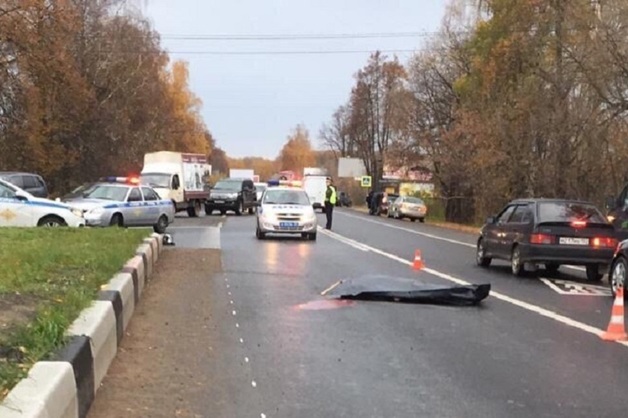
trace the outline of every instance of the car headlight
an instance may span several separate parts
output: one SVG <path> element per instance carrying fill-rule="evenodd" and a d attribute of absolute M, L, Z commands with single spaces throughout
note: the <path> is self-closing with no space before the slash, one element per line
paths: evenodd
<path fill-rule="evenodd" d="M 80 209 L 74 208 L 70 210 L 75 216 L 83 218 L 83 211 Z"/>
<path fill-rule="evenodd" d="M 265 221 L 274 221 L 277 219 L 275 214 L 271 212 L 267 211 L 264 211 L 261 216 Z"/>
<path fill-rule="evenodd" d="M 312 221 L 316 220 L 316 215 L 313 211 L 307 213 L 303 216 L 305 221 Z"/>
<path fill-rule="evenodd" d="M 102 214 L 104 213 L 104 209 L 100 207 L 96 207 L 98 208 L 95 208 L 88 212 L 92 215 L 97 216 L 103 215 Z"/>
<path fill-rule="evenodd" d="M 231 193 L 227 196 L 231 199 L 236 199 L 238 197 L 238 193 Z"/>

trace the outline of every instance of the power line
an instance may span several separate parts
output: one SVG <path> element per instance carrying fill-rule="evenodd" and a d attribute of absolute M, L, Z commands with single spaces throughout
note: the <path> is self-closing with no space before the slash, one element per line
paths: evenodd
<path fill-rule="evenodd" d="M 198 55 L 318 55 L 341 54 L 358 54 L 373 53 L 377 51 L 384 53 L 410 53 L 417 52 L 417 49 L 392 49 L 388 50 L 376 49 L 370 50 L 303 50 L 281 51 L 227 51 L 205 50 L 188 51 L 178 50 L 150 51 L 119 51 L 119 53 L 126 54 L 158 54 L 162 53 L 173 54 Z M 111 51 L 108 53 L 118 53 L 118 51 Z"/>
<path fill-rule="evenodd" d="M 202 34 L 198 35 L 188 34 L 163 34 L 160 38 L 170 40 L 203 40 L 226 41 L 246 40 L 263 41 L 288 40 L 318 40 L 341 39 L 361 39 L 384 38 L 406 38 L 429 37 L 438 35 L 438 32 L 432 32 L 425 31 L 421 32 L 397 32 L 375 33 L 349 33 L 327 34 L 233 34 L 229 35 L 225 34 Z"/>

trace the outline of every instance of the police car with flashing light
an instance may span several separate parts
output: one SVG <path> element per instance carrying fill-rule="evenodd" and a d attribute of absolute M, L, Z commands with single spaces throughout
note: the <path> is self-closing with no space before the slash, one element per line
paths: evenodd
<path fill-rule="evenodd" d="M 314 241 L 317 236 L 317 218 L 307 193 L 302 189 L 292 183 L 283 182 L 268 182 L 269 186 L 263 193 L 260 200 L 256 204 L 257 208 L 257 220 L 256 235 L 257 239 L 263 239 L 269 234 L 300 234 L 302 238 Z"/>
<path fill-rule="evenodd" d="M 90 185 L 81 193 L 63 201 L 82 210 L 88 226 L 152 226 L 155 232 L 164 233 L 168 225 L 174 221 L 175 209 L 171 200 L 162 200 L 155 190 L 149 186 L 141 184 L 138 178 L 128 177 L 107 177 L 96 183 Z"/>
<path fill-rule="evenodd" d="M 74 208 L 69 205 L 47 199 L 36 197 L 16 186 L 4 180 L 0 180 L 0 226 L 15 227 L 32 227 L 36 226 L 55 227 L 65 226 L 74 227 L 83 227 L 86 223 L 81 210 Z"/>

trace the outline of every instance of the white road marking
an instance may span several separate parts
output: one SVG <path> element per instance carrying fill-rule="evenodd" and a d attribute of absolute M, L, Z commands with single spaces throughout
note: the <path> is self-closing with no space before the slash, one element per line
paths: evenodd
<path fill-rule="evenodd" d="M 254 381 L 251 382 L 251 383 L 253 387 L 256 387 L 257 385 L 258 384 Z"/>
<path fill-rule="evenodd" d="M 230 304 L 233 304 L 234 303 L 233 300 L 230 300 Z"/>
<path fill-rule="evenodd" d="M 219 229 L 222 228 L 223 224 L 223 222 L 219 222 L 217 226 Z"/>
<path fill-rule="evenodd" d="M 240 343 L 244 343 L 244 342 L 243 338 L 241 338 L 239 339 Z"/>
<path fill-rule="evenodd" d="M 540 278 L 541 281 L 557 293 L 562 295 L 577 296 L 600 296 L 607 297 L 612 296 L 612 292 L 608 288 L 601 286 L 589 284 L 579 283 L 571 281 L 554 279 Z"/>
<path fill-rule="evenodd" d="M 363 216 L 358 216 L 345 213 L 341 211 L 338 211 L 341 215 L 354 218 L 363 221 L 372 223 L 376 224 L 393 229 L 401 230 L 407 232 L 429 238 L 451 243 L 472 248 L 476 248 L 476 244 L 472 244 L 461 241 L 438 236 L 431 234 L 404 227 L 402 227 L 383 222 L 370 219 L 366 218 Z M 583 272 L 587 270 L 582 267 L 577 266 L 565 265 L 564 267 L 574 270 L 581 271 Z"/>
<path fill-rule="evenodd" d="M 321 293 L 322 296 L 326 295 L 329 292 L 339 285 L 342 282 L 338 281 L 337 282 L 333 284 L 326 289 L 322 292 Z"/>
<path fill-rule="evenodd" d="M 239 323 L 236 323 L 236 328 L 239 328 Z"/>
<path fill-rule="evenodd" d="M 228 290 L 228 295 L 231 296 L 231 292 L 229 291 Z"/>
<path fill-rule="evenodd" d="M 490 296 L 502 301 L 519 307 L 526 310 L 540 315 L 576 329 L 586 332 L 599 337 L 605 332 L 600 329 L 578 321 L 550 310 L 529 303 L 492 290 L 490 290 Z M 422 271 L 445 280 L 461 285 L 469 285 L 472 284 L 466 281 L 430 268 L 424 268 Z M 362 243 L 362 246 L 372 252 L 409 266 L 414 264 L 410 261 L 367 245 Z M 338 239 L 339 234 L 325 230 L 321 230 L 323 234 L 351 246 L 350 241 L 357 242 L 346 237 L 342 237 L 342 239 Z M 620 341 L 616 342 L 628 348 L 628 342 Z"/>
<path fill-rule="evenodd" d="M 247 357 L 245 357 L 245 362 L 248 363 L 249 362 L 249 358 Z"/>
<path fill-rule="evenodd" d="M 230 285 L 228 284 L 225 286 L 228 288 L 230 288 Z"/>
<path fill-rule="evenodd" d="M 236 312 L 234 309 L 232 312 L 233 316 L 237 315 L 236 314 Z"/>
<path fill-rule="evenodd" d="M 263 412 L 261 415 L 261 418 L 266 418 L 266 416 Z"/>

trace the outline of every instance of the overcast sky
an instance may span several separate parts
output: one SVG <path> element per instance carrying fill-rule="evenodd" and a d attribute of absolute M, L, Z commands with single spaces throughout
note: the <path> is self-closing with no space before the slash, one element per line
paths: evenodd
<path fill-rule="evenodd" d="M 347 54 L 275 54 L 280 51 L 338 51 L 415 50 L 421 48 L 426 36 L 365 38 L 361 39 L 315 39 L 231 40 L 189 39 L 205 35 L 320 35 L 416 32 L 432 32 L 438 29 L 444 14 L 445 0 L 222 0 L 148 0 L 144 11 L 163 38 L 162 43 L 174 59 L 183 59 L 189 62 L 192 91 L 203 101 L 202 116 L 220 146 L 232 157 L 255 156 L 275 158 L 293 127 L 300 122 L 306 126 L 316 147 L 321 147 L 318 136 L 321 125 L 329 121 L 335 109 L 346 101 L 353 83 L 353 74 L 364 65 L 368 56 L 367 52 Z M 403 63 L 411 56 L 411 52 L 398 52 L 398 56 Z"/>

